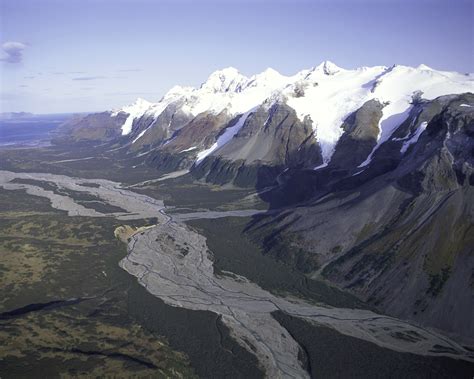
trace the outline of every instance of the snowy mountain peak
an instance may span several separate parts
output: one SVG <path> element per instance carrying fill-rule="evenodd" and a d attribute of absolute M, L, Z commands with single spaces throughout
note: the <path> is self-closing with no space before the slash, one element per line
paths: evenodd
<path fill-rule="evenodd" d="M 211 92 L 239 92 L 243 84 L 248 81 L 248 78 L 243 75 L 236 69 L 232 67 L 229 67 L 224 69 L 213 72 L 209 77 L 206 82 L 201 85 L 201 89 L 210 91 Z"/>
<path fill-rule="evenodd" d="M 316 67 L 314 71 L 318 71 L 322 72 L 326 75 L 333 75 L 343 70 L 343 69 L 337 66 L 337 65 L 332 62 L 328 60 L 326 60 Z"/>
<path fill-rule="evenodd" d="M 127 106 L 122 108 L 122 112 L 123 111 L 130 114 L 131 113 L 132 113 L 136 110 L 141 109 L 145 109 L 151 106 L 153 104 L 152 103 L 144 99 L 139 97 L 131 104 Z"/>
<path fill-rule="evenodd" d="M 258 76 L 267 77 L 271 77 L 278 76 L 278 77 L 282 76 L 278 71 L 270 67 L 266 69 L 262 72 L 263 73 L 256 75 Z"/>
<path fill-rule="evenodd" d="M 277 71 L 272 68 L 268 68 L 260 73 L 251 77 L 249 81 L 245 87 L 272 87 L 277 88 L 283 86 L 287 81 L 288 83 L 289 78 L 281 74 Z"/>
<path fill-rule="evenodd" d="M 144 107 L 148 107 L 152 105 L 152 103 L 144 99 L 139 97 L 135 101 L 131 106 L 135 107 L 139 107 L 143 108 Z"/>
<path fill-rule="evenodd" d="M 164 95 L 163 99 L 165 99 L 173 97 L 173 98 L 187 95 L 193 91 L 195 89 L 192 87 L 184 87 L 179 85 L 175 85 Z"/>
<path fill-rule="evenodd" d="M 420 64 L 417 68 L 419 70 L 433 70 L 432 68 L 424 64 Z"/>
<path fill-rule="evenodd" d="M 142 109 L 146 109 L 152 105 L 152 103 L 144 99 L 139 97 L 132 103 L 122 107 L 123 108 L 113 110 L 112 112 L 112 116 L 115 116 L 122 112 L 130 114 L 134 112 L 134 110 Z"/>
<path fill-rule="evenodd" d="M 286 78 L 285 76 L 279 73 L 279 72 L 272 68 L 268 68 L 261 73 L 255 76 L 258 80 L 266 81 L 281 80 L 282 78 Z"/>

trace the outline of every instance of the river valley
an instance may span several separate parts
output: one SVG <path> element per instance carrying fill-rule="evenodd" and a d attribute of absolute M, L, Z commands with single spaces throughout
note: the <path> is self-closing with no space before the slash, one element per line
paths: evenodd
<path fill-rule="evenodd" d="M 256 357 L 268 377 L 305 377 L 310 376 L 300 360 L 301 348 L 292 336 L 271 314 L 278 311 L 314 324 L 329 327 L 345 335 L 357 338 L 397 352 L 405 352 L 425 356 L 450 357 L 467 361 L 474 361 L 474 354 L 454 341 L 436 332 L 405 321 L 361 309 L 338 308 L 293 297 L 278 296 L 263 289 L 242 276 L 227 272 L 216 275 L 213 265 L 213 255 L 206 243 L 206 238 L 185 224 L 177 217 L 167 214 L 162 201 L 130 191 L 118 183 L 100 179 L 83 179 L 60 175 L 37 173 L 17 173 L 9 171 L 0 171 L 0 187 L 9 190 L 26 190 L 28 194 L 48 198 L 54 208 L 67 211 L 70 216 L 111 217 L 124 221 L 154 218 L 157 225 L 133 233 L 128 241 L 128 254 L 120 263 L 121 267 L 136 278 L 146 290 L 169 305 L 193 310 L 214 312 L 229 329 L 234 339 L 243 347 Z M 103 203 L 100 208 L 87 208 L 88 203 Z M 218 217 L 217 211 L 208 217 Z M 191 215 L 186 215 L 185 219 L 193 219 Z M 248 215 L 247 211 L 240 215 Z M 107 211 L 107 206 L 113 207 Z"/>

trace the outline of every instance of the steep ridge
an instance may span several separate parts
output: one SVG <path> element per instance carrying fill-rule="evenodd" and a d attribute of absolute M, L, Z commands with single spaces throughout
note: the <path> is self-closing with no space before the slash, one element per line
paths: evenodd
<path fill-rule="evenodd" d="M 275 177 L 287 167 L 313 167 L 323 162 L 319 146 L 313 136 L 313 131 L 309 122 L 304 123 L 298 120 L 295 111 L 283 103 L 275 103 L 268 109 L 264 105 L 248 115 L 230 142 L 222 145 L 216 154 L 211 153 L 194 167 L 193 175 L 198 178 L 205 177 L 207 181 L 220 184 L 231 182 L 241 186 L 251 186 L 256 184 L 260 186 L 271 185 Z"/>
<path fill-rule="evenodd" d="M 147 156 L 146 163 L 152 167 L 156 167 L 162 172 L 168 172 L 176 170 L 188 168 L 194 164 L 195 160 L 194 153 L 200 146 L 207 146 L 212 144 L 221 130 L 222 125 L 228 123 L 230 118 L 226 110 L 217 115 L 206 112 L 201 113 L 186 124 L 180 129 L 176 131 L 157 149 L 152 150 Z"/>

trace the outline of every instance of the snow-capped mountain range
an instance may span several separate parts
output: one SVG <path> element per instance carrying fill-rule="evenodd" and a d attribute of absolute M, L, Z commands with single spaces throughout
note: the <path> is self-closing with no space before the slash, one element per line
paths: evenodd
<path fill-rule="evenodd" d="M 319 275 L 392 315 L 415 320 L 426 325 L 474 338 L 472 273 L 474 269 L 472 227 L 474 214 L 474 75 L 439 71 L 423 66 L 364 67 L 353 70 L 342 69 L 329 61 L 287 77 L 271 69 L 248 78 L 233 68 L 216 71 L 198 88 L 175 86 L 156 104 L 140 99 L 129 106 L 76 119 L 64 126 L 63 137 L 67 142 L 81 142 L 108 162 L 118 161 L 127 174 L 153 173 L 159 181 L 185 175 L 176 182 L 222 189 L 242 188 L 253 191 L 274 211 L 256 218 L 247 231 L 266 243 L 265 249 L 277 258 L 312 275 Z"/>
<path fill-rule="evenodd" d="M 207 148 L 197 152 L 198 162 L 206 156 L 206 152 L 212 152 L 226 144 L 238 131 L 252 111 L 261 106 L 269 108 L 276 102 L 283 102 L 295 110 L 298 117 L 302 123 L 307 117 L 311 122 L 315 137 L 321 147 L 324 164 L 329 164 L 334 148 L 343 132 L 341 126 L 348 115 L 360 108 L 364 103 L 374 98 L 384 105 L 379 125 L 378 143 L 374 150 L 391 136 L 395 128 L 406 119 L 412 106 L 413 96 L 430 100 L 442 95 L 474 92 L 474 78 L 472 74 L 438 71 L 424 65 L 415 68 L 397 65 L 390 67 L 381 66 L 363 67 L 353 70 L 344 69 L 327 60 L 316 67 L 301 71 L 292 76 L 285 76 L 270 68 L 249 78 L 241 74 L 237 69 L 230 67 L 215 72 L 198 88 L 175 86 L 159 101 L 154 103 L 139 98 L 134 103 L 110 112 L 114 117 L 122 112 L 128 115 L 121 127 L 121 134 L 125 136 L 131 133 L 134 122 L 144 116 L 148 117 L 149 125 L 132 139 L 134 143 L 143 138 L 152 127 L 155 120 L 171 105 L 178 105 L 182 112 L 192 118 L 206 112 L 214 114 L 225 112 L 232 117 L 243 115 L 240 120 L 230 133 L 223 133 L 221 141 L 216 141 L 214 149 Z M 364 165 L 371 161 L 369 156 Z"/>

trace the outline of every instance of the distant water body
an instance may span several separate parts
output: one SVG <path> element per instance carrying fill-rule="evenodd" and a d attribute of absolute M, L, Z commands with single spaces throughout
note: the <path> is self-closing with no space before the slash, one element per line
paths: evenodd
<path fill-rule="evenodd" d="M 28 146 L 48 146 L 55 130 L 64 122 L 68 119 L 72 117 L 72 114 L 54 114 L 52 115 L 34 115 L 26 117 L 7 119 L 0 119 L 0 148 L 5 147 Z"/>

